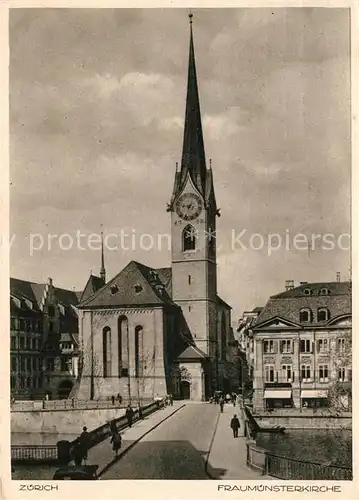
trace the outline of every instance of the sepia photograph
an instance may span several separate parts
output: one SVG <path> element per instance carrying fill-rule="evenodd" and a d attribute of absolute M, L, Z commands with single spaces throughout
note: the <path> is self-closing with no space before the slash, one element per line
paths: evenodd
<path fill-rule="evenodd" d="M 352 305 L 351 192 L 352 160 L 351 121 L 351 8 L 290 7 L 216 8 L 9 8 L 9 115 L 10 277 L 8 307 L 9 362 L 11 477 L 24 485 L 44 480 L 48 486 L 62 480 L 220 480 L 224 490 L 242 481 L 310 481 L 352 481 Z"/>

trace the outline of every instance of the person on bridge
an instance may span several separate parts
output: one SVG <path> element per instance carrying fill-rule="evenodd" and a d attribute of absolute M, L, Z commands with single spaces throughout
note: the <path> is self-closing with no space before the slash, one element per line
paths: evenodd
<path fill-rule="evenodd" d="M 83 453 L 83 459 L 85 463 L 86 464 L 88 456 L 88 451 L 90 447 L 90 436 L 87 430 L 87 428 L 85 425 L 83 428 L 83 432 L 81 433 L 79 441 L 80 441 L 80 445 L 82 449 Z"/>
<path fill-rule="evenodd" d="M 116 404 L 115 403 L 115 398 L 113 394 L 111 397 L 112 405 Z"/>
<path fill-rule="evenodd" d="M 232 419 L 231 420 L 230 426 L 232 429 L 233 433 L 233 437 L 236 438 L 238 437 L 238 431 L 240 427 L 240 422 L 237 416 L 238 415 L 234 415 Z"/>
<path fill-rule="evenodd" d="M 119 456 L 118 455 L 118 451 L 121 447 L 122 443 L 122 438 L 120 433 L 116 430 L 112 433 L 112 436 L 110 442 L 111 444 L 112 442 L 112 448 L 115 454 L 115 457 Z"/>
<path fill-rule="evenodd" d="M 219 402 L 220 408 L 220 412 L 223 413 L 224 404 L 224 400 L 221 396 L 221 398 Z"/>
<path fill-rule="evenodd" d="M 131 429 L 132 426 L 133 418 L 134 413 L 132 408 L 130 404 L 129 404 L 126 410 L 126 416 L 128 424 L 128 425 Z"/>

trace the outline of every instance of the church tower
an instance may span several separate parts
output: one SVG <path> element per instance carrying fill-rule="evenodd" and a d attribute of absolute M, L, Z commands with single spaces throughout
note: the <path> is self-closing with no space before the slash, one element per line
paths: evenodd
<path fill-rule="evenodd" d="M 213 360 L 216 356 L 217 318 L 216 238 L 215 238 L 217 210 L 213 183 L 211 161 L 206 165 L 195 59 L 192 24 L 192 14 L 190 14 L 190 35 L 187 92 L 182 157 L 180 166 L 176 166 L 173 194 L 167 210 L 171 212 L 172 250 L 172 298 L 181 308 L 189 330 L 197 347 Z"/>

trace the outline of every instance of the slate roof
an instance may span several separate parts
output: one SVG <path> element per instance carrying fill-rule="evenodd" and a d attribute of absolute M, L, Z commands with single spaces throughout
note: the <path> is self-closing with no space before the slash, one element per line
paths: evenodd
<path fill-rule="evenodd" d="M 303 308 L 310 308 L 313 312 L 322 307 L 328 309 L 330 313 L 330 317 L 329 322 L 335 318 L 347 314 L 351 314 L 351 283 L 347 282 L 324 282 L 320 283 L 312 283 L 304 284 L 287 291 L 278 294 L 271 297 L 254 323 L 252 327 L 257 328 L 262 324 L 274 318 L 280 318 L 301 326 L 300 319 L 300 310 Z M 313 320 L 309 325 L 325 325 L 326 322 L 317 323 L 317 315 L 314 314 Z M 320 290 L 326 287 L 329 291 L 329 295 L 321 295 Z M 311 295 L 305 294 L 304 289 L 311 289 Z M 308 325 L 308 322 L 302 324 Z"/>
<path fill-rule="evenodd" d="M 84 300 L 79 304 L 78 308 L 90 308 L 113 307 L 125 306 L 129 307 L 156 306 L 172 306 L 179 307 L 173 303 L 169 294 L 166 289 L 166 283 L 168 285 L 169 272 L 164 269 L 157 270 L 144 265 L 135 261 L 131 261 L 126 267 L 104 286 L 90 297 Z"/>
<path fill-rule="evenodd" d="M 34 309 L 40 310 L 41 299 L 45 290 L 45 284 L 36 283 L 14 278 L 10 278 L 10 293 L 19 298 L 25 298 L 29 300 L 33 303 Z M 77 295 L 75 291 L 68 290 L 60 288 L 54 287 L 53 288 L 56 300 L 61 304 L 65 306 L 77 305 L 78 301 Z"/>
<path fill-rule="evenodd" d="M 169 296 L 172 297 L 172 268 L 170 267 L 165 267 L 167 268 L 163 268 L 155 269 L 155 270 L 158 274 L 160 278 L 160 279 L 164 285 Z M 219 303 L 223 305 L 227 308 L 232 309 L 230 305 L 217 295 L 216 298 Z"/>
<path fill-rule="evenodd" d="M 66 332 L 60 334 L 60 341 L 63 342 L 72 342 L 77 345 L 78 343 L 78 334 L 74 333 Z"/>
<path fill-rule="evenodd" d="M 208 357 L 205 353 L 196 346 L 194 345 L 190 345 L 179 355 L 177 359 L 184 360 L 190 360 L 207 359 Z"/>
<path fill-rule="evenodd" d="M 84 301 L 87 299 L 100 289 L 105 283 L 103 279 L 97 276 L 95 276 L 91 274 L 88 280 L 84 290 L 81 295 L 79 301 L 80 302 Z"/>

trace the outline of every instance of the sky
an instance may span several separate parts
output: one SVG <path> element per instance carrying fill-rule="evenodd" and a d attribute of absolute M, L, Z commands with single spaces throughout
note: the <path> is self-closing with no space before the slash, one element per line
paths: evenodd
<path fill-rule="evenodd" d="M 108 240 L 105 258 L 108 279 L 114 276 L 132 259 L 154 267 L 169 267 L 171 257 L 167 242 L 157 236 L 170 234 L 170 216 L 166 210 L 172 191 L 176 163 L 181 160 L 187 77 L 189 30 L 186 9 L 14 9 L 10 11 L 10 198 L 11 276 L 37 282 L 52 278 L 55 286 L 80 290 L 84 287 L 90 273 L 99 274 L 100 254 L 98 242 L 89 244 L 87 238 L 94 233 L 131 235 L 126 239 Z M 221 208 L 221 217 L 217 219 L 218 293 L 233 307 L 232 319 L 235 323 L 243 311 L 265 304 L 269 296 L 283 291 L 285 281 L 335 281 L 338 270 L 342 280 L 349 278 L 350 186 L 351 171 L 350 129 L 349 10 L 342 9 L 288 8 L 219 9 L 194 9 L 194 41 L 207 163 L 212 160 L 217 205 Z"/>

